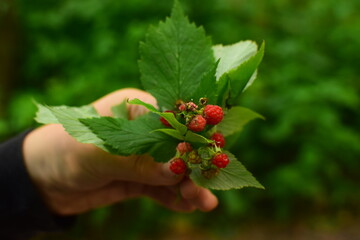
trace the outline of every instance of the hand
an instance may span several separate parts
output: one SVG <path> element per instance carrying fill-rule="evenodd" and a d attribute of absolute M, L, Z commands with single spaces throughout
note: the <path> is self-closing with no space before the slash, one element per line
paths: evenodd
<path fill-rule="evenodd" d="M 217 198 L 208 190 L 197 186 L 187 177 L 174 175 L 169 169 L 169 163 L 157 163 L 149 155 L 118 156 L 112 155 L 90 144 L 79 143 L 64 131 L 63 127 L 58 124 L 49 124 L 41 127 L 31 132 L 25 139 L 23 147 L 25 165 L 31 178 L 41 193 L 46 204 L 55 214 L 64 215 L 78 214 L 94 208 L 137 197 L 150 197 L 166 207 L 175 211 L 192 211 L 196 209 L 203 211 L 209 211 L 215 208 L 218 203 Z M 139 98 L 143 101 L 156 105 L 156 100 L 149 94 L 143 91 L 135 89 L 123 89 L 110 94 L 96 101 L 93 105 L 101 115 L 111 116 L 111 106 L 121 103 L 125 99 Z M 130 120 L 146 112 L 146 108 L 138 105 L 128 105 Z M 178 197 L 180 191 L 182 198 Z"/>

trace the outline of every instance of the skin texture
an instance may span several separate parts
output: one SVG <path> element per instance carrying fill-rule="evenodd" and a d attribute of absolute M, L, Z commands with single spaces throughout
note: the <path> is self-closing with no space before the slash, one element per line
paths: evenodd
<path fill-rule="evenodd" d="M 79 143 L 64 131 L 63 127 L 58 124 L 49 124 L 34 130 L 26 137 L 23 145 L 25 165 L 33 182 L 37 187 L 49 209 L 54 213 L 60 215 L 70 215 L 82 213 L 95 208 L 138 197 L 150 197 L 164 206 L 174 211 L 189 212 L 198 209 L 202 211 L 210 211 L 217 206 L 218 200 L 209 190 L 196 186 L 191 180 L 186 177 L 173 174 L 169 168 L 169 163 L 157 163 L 149 155 L 135 155 L 126 157 L 111 155 L 90 144 Z M 122 89 L 105 96 L 92 104 L 102 116 L 112 116 L 111 107 L 120 103 L 125 99 L 138 98 L 145 102 L 156 105 L 156 101 L 149 93 L 136 89 Z M 129 118 L 133 119 L 147 112 L 144 107 L 137 105 L 128 105 Z"/>

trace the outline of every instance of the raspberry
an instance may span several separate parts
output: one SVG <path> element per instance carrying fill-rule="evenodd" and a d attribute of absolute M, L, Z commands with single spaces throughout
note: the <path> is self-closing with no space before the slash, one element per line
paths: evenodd
<path fill-rule="evenodd" d="M 191 147 L 190 143 L 186 142 L 182 142 L 178 144 L 176 148 L 177 152 L 178 150 L 181 156 L 182 155 L 186 153 L 187 152 L 191 152 L 192 150 L 192 145 Z"/>
<path fill-rule="evenodd" d="M 207 121 L 207 124 L 211 125 L 215 125 L 221 122 L 223 118 L 224 113 L 221 107 L 216 105 L 207 105 L 204 109 L 204 116 Z"/>
<path fill-rule="evenodd" d="M 214 169 L 210 168 L 212 169 L 204 170 L 202 170 L 201 173 L 205 178 L 210 179 L 217 176 L 219 174 L 219 170 L 218 168 Z"/>
<path fill-rule="evenodd" d="M 198 155 L 197 151 L 192 151 L 188 154 L 187 158 L 188 156 L 188 161 L 193 164 L 198 164 L 202 162 L 200 161 L 202 161 L 200 156 Z"/>
<path fill-rule="evenodd" d="M 223 153 L 219 154 L 218 154 L 213 157 L 212 162 L 213 164 L 219 168 L 224 168 L 228 165 L 230 161 L 227 155 Z"/>
<path fill-rule="evenodd" d="M 186 166 L 185 162 L 180 158 L 174 158 L 170 163 L 170 167 L 169 167 L 172 172 L 178 175 L 185 173 L 187 167 Z"/>
<path fill-rule="evenodd" d="M 189 129 L 195 132 L 199 132 L 203 130 L 204 130 L 205 126 L 206 126 L 206 122 L 205 118 L 200 115 L 196 115 L 187 125 L 188 129 Z"/>
<path fill-rule="evenodd" d="M 160 122 L 161 120 L 162 124 L 168 127 L 172 127 L 171 126 L 165 118 L 161 117 L 160 118 Z M 170 112 L 174 114 L 174 116 L 176 116 L 174 111 L 168 110 L 164 111 L 165 112 Z"/>
<path fill-rule="evenodd" d="M 181 111 L 186 111 L 186 104 L 182 104 L 177 108 Z"/>
<path fill-rule="evenodd" d="M 225 144 L 225 140 L 224 136 L 220 133 L 215 133 L 211 136 L 211 140 L 215 141 L 215 145 L 221 148 L 223 148 Z"/>
<path fill-rule="evenodd" d="M 191 102 L 189 102 L 185 105 L 187 105 L 187 109 L 190 111 L 195 111 L 198 107 L 195 103 Z"/>

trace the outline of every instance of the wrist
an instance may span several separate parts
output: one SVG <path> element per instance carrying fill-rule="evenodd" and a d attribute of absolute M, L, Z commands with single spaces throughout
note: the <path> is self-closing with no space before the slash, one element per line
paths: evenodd
<path fill-rule="evenodd" d="M 52 142 L 49 135 L 52 132 L 45 129 L 47 129 L 55 127 L 55 125 L 46 125 L 36 129 L 29 133 L 25 138 L 23 144 L 23 155 L 24 165 L 27 172 L 40 197 L 51 212 L 58 215 L 62 215 L 57 203 L 57 198 L 51 189 L 56 189 L 52 187 L 51 180 L 55 179 L 54 170 L 52 166 L 53 159 L 51 150 L 52 148 L 51 144 Z"/>

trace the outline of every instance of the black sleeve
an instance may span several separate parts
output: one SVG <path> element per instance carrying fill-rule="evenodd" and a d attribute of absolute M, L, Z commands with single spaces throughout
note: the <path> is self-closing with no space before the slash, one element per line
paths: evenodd
<path fill-rule="evenodd" d="M 24 165 L 22 147 L 25 136 L 31 131 L 27 131 L 5 142 L 0 144 L 0 239 L 27 239 L 38 231 L 56 231 L 63 230 L 73 225 L 74 217 L 61 217 L 55 216 L 49 212 L 42 200 L 37 190 L 31 181 L 26 169 Z"/>

